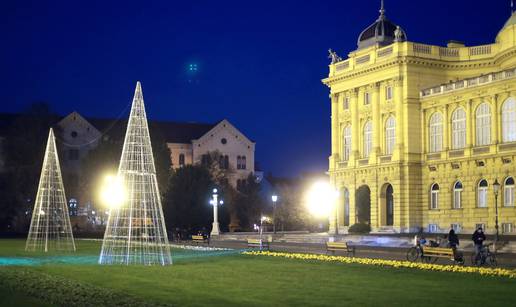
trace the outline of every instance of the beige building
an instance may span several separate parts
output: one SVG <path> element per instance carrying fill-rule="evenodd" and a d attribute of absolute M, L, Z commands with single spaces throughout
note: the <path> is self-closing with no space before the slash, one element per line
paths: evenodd
<path fill-rule="evenodd" d="M 225 119 L 215 124 L 184 123 L 172 122 L 149 122 L 150 126 L 157 128 L 163 136 L 171 153 L 171 164 L 173 168 L 177 168 L 194 163 L 202 163 L 203 156 L 210 152 L 218 152 L 223 158 L 221 165 L 226 169 L 230 170 L 230 184 L 236 187 L 239 180 L 246 179 L 249 175 L 254 173 L 254 159 L 255 143 L 249 139 L 228 121 Z M 88 200 L 77 200 L 73 192 L 78 191 L 78 179 L 80 168 L 80 162 L 89 152 L 97 146 L 100 138 L 108 137 L 123 140 L 127 121 L 110 119 L 86 119 L 77 112 L 72 112 L 57 123 L 62 157 L 63 172 L 67 180 L 67 190 L 70 186 L 67 196 L 74 201 L 80 203 L 79 208 L 93 207 Z"/>
<path fill-rule="evenodd" d="M 322 82 L 329 87 L 331 95 L 332 154 L 329 160 L 330 181 L 341 193 L 336 221 L 340 231 L 346 231 L 348 226 L 358 222 L 370 224 L 374 232 L 410 232 L 422 229 L 432 232 L 447 232 L 451 227 L 460 232 L 471 232 L 480 225 L 490 233 L 496 232 L 495 222 L 498 215 L 500 233 L 515 234 L 516 216 L 515 198 L 516 158 L 516 13 L 509 18 L 491 43 L 479 46 L 467 46 L 462 42 L 451 41 L 445 47 L 411 42 L 403 29 L 388 19 L 382 7 L 379 18 L 359 35 L 357 48 L 342 59 L 332 51 L 328 77 Z M 495 199 L 494 182 L 500 183 L 500 189 Z M 330 220 L 332 230 L 336 227 L 333 216 Z"/>

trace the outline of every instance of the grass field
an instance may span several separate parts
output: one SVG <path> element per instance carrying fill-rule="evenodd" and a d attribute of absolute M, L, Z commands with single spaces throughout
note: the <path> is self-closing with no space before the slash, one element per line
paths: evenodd
<path fill-rule="evenodd" d="M 286 259 L 260 256 L 250 256 L 233 253 L 190 251 L 173 248 L 174 265 L 169 267 L 117 266 L 100 266 L 95 264 L 100 248 L 100 242 L 78 241 L 77 256 L 69 257 L 57 254 L 44 255 L 23 252 L 24 242 L 20 240 L 0 240 L 0 306 L 27 306 L 78 305 L 111 305 L 119 304 L 141 306 L 145 304 L 154 305 L 203 306 L 207 305 L 226 306 L 292 305 L 315 306 L 379 306 L 515 306 L 516 280 L 468 274 L 421 271 L 412 269 L 401 269 Z M 13 259 L 23 260 L 20 264 Z"/>

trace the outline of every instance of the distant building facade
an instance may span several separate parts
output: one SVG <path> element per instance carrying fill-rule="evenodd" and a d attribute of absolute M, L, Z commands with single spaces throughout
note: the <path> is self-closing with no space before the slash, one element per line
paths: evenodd
<path fill-rule="evenodd" d="M 451 228 L 461 232 L 471 232 L 478 227 L 484 227 L 488 233 L 495 233 L 496 206 L 493 184 L 496 180 L 500 185 L 497 201 L 500 234 L 515 234 L 516 218 L 515 195 L 516 165 L 516 14 L 512 15 L 499 32 L 494 43 L 480 46 L 467 47 L 462 43 L 452 41 L 445 47 L 409 42 L 404 30 L 388 20 L 382 7 L 379 18 L 359 35 L 358 48 L 343 59 L 331 52 L 332 62 L 329 67 L 329 76 L 322 82 L 331 89 L 331 126 L 332 144 L 329 165 L 330 181 L 340 191 L 337 224 L 330 218 L 331 230 L 346 231 L 349 225 L 359 222 L 371 224 L 373 231 L 388 232 L 414 232 L 422 228 L 430 232 L 446 232 Z"/>

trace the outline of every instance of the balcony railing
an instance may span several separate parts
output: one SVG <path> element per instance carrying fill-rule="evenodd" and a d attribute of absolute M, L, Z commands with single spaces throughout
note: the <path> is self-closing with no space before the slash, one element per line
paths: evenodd
<path fill-rule="evenodd" d="M 507 79 L 512 78 L 516 75 L 516 69 L 512 69 L 493 73 L 463 80 L 461 80 L 441 85 L 421 90 L 420 93 L 420 97 L 425 97 L 444 93 L 459 89 L 460 89 L 482 85 L 495 81 Z"/>

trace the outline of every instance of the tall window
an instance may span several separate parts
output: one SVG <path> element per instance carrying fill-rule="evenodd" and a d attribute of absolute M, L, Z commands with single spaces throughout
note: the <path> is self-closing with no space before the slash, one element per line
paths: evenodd
<path fill-rule="evenodd" d="M 364 95 L 364 104 L 366 105 L 370 104 L 371 100 L 371 94 L 369 92 L 365 92 Z"/>
<path fill-rule="evenodd" d="M 452 117 L 452 148 L 457 149 L 464 148 L 466 144 L 466 113 L 463 108 L 458 108 L 453 112 Z"/>
<path fill-rule="evenodd" d="M 438 112 L 437 112 L 432 115 L 430 119 L 429 130 L 429 145 L 430 152 L 438 152 L 442 151 L 443 126 L 442 121 L 442 114 Z"/>
<path fill-rule="evenodd" d="M 392 154 L 394 150 L 396 141 L 396 122 L 394 117 L 390 116 L 387 120 L 386 122 L 385 133 L 385 146 L 386 154 Z"/>
<path fill-rule="evenodd" d="M 478 187 L 478 206 L 479 208 L 483 208 L 487 207 L 487 199 L 488 185 L 487 180 L 483 179 L 479 182 Z"/>
<path fill-rule="evenodd" d="M 185 156 L 184 154 L 180 154 L 179 157 L 179 166 L 184 166 L 185 164 Z"/>
<path fill-rule="evenodd" d="M 349 160 L 349 158 L 351 151 L 351 143 L 352 139 L 351 132 L 351 126 L 349 125 L 345 127 L 343 131 L 343 158 L 345 161 Z"/>
<path fill-rule="evenodd" d="M 245 170 L 246 168 L 246 156 L 242 156 L 241 158 L 242 160 L 241 165 L 241 169 Z"/>
<path fill-rule="evenodd" d="M 504 206 L 508 207 L 512 207 L 516 204 L 514 203 L 515 199 L 515 182 L 513 177 L 509 177 L 505 180 L 504 185 Z"/>
<path fill-rule="evenodd" d="M 430 208 L 433 209 L 438 209 L 439 205 L 439 185 L 436 183 L 431 186 L 430 204 Z"/>
<path fill-rule="evenodd" d="M 516 141 L 516 99 L 512 97 L 505 101 L 502 107 L 502 138 L 503 142 L 512 142 Z"/>
<path fill-rule="evenodd" d="M 364 124 L 363 137 L 363 157 L 368 158 L 371 151 L 372 147 L 372 125 L 371 121 L 367 121 L 365 125 Z"/>
<path fill-rule="evenodd" d="M 483 103 L 478 106 L 476 113 L 476 145 L 487 145 L 491 143 L 490 133 L 491 125 L 491 120 L 490 107 L 488 103 Z"/>
<path fill-rule="evenodd" d="M 347 97 L 344 97 L 343 104 L 343 109 L 347 110 L 348 108 L 349 110 L 349 99 L 351 98 Z"/>
<path fill-rule="evenodd" d="M 246 169 L 246 156 L 237 156 L 237 169 L 242 169 L 242 170 Z"/>
<path fill-rule="evenodd" d="M 459 181 L 458 181 L 454 184 L 453 195 L 453 208 L 456 209 L 460 209 L 461 207 L 461 196 L 463 188 L 462 183 Z"/>
<path fill-rule="evenodd" d="M 386 89 L 386 100 L 391 100 L 393 95 L 393 93 L 392 86 L 387 86 Z"/>

